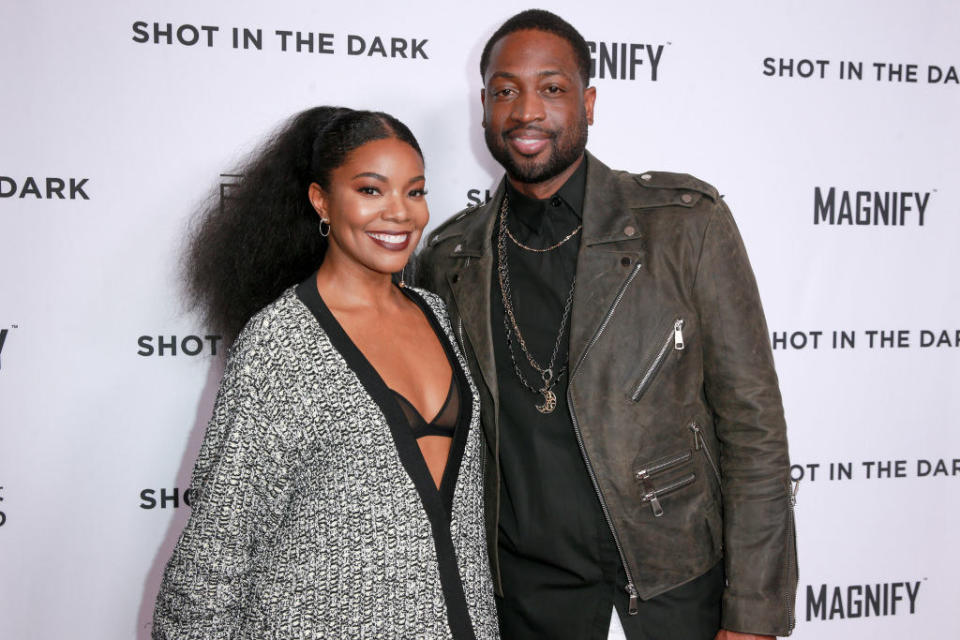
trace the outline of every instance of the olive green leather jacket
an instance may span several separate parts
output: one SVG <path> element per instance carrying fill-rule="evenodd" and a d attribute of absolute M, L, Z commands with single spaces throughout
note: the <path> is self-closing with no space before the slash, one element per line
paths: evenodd
<path fill-rule="evenodd" d="M 796 551 L 785 422 L 766 324 L 752 271 L 732 215 L 713 187 L 688 175 L 653 172 L 637 175 L 610 169 L 588 154 L 587 181 L 571 323 L 568 400 L 572 423 L 588 469 L 621 554 L 632 602 L 653 597 L 697 577 L 723 558 L 727 582 L 722 604 L 722 627 L 728 630 L 784 636 L 793 629 L 797 574 Z M 502 183 L 489 203 L 459 213 L 432 234 L 420 258 L 420 283 L 443 297 L 480 389 L 487 456 L 485 477 L 486 514 L 493 575 L 500 593 L 497 540 L 500 485 L 497 381 L 491 332 L 492 236 L 504 189 Z"/>

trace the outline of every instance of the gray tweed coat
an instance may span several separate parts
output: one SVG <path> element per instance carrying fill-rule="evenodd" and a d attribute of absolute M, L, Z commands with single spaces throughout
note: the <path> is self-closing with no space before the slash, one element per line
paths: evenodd
<path fill-rule="evenodd" d="M 473 397 L 463 399 L 470 416 L 468 429 L 458 428 L 441 491 L 431 483 L 422 456 L 383 383 L 326 309 L 311 278 L 283 295 L 251 319 L 233 347 L 194 472 L 192 513 L 165 571 L 154 614 L 154 639 L 385 638 L 498 638 L 498 631 L 483 527 L 481 435 L 476 394 L 439 297 L 421 290 L 405 290 L 450 343 Z"/>

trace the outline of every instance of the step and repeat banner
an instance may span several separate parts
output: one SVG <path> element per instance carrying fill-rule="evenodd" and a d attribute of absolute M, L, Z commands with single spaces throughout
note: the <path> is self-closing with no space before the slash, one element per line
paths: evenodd
<path fill-rule="evenodd" d="M 482 142 L 478 59 L 486 38 L 506 17 L 529 6 L 515 2 L 229 2 L 225 0 L 72 3 L 38 0 L 4 3 L 0 14 L 0 638 L 146 639 L 161 572 L 189 514 L 189 476 L 220 379 L 227 345 L 185 310 L 177 270 L 190 216 L 209 198 L 228 198 L 241 160 L 287 117 L 317 104 L 387 110 L 411 126 L 425 150 L 432 228 L 464 206 L 486 199 L 501 175 Z M 687 171 L 719 187 L 738 221 L 760 283 L 785 400 L 797 497 L 800 569 L 795 638 L 808 640 L 960 636 L 960 567 L 958 498 L 960 494 L 960 182 L 960 5 L 949 0 L 914 2 L 623 2 L 562 0 L 545 6 L 573 22 L 590 42 L 598 108 L 588 147 L 615 169 Z"/>

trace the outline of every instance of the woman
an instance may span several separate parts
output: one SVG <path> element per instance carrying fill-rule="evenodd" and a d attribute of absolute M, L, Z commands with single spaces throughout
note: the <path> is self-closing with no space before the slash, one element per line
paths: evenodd
<path fill-rule="evenodd" d="M 437 296 L 392 282 L 391 275 L 403 270 L 427 222 L 422 152 L 408 128 L 387 114 L 320 106 L 300 114 L 243 170 L 244 178 L 230 198 L 206 211 L 188 250 L 187 274 L 191 292 L 213 325 L 235 341 L 193 476 L 192 514 L 167 567 L 154 614 L 153 638 L 497 638 L 497 627 L 482 524 L 481 445 L 476 394 Z"/>

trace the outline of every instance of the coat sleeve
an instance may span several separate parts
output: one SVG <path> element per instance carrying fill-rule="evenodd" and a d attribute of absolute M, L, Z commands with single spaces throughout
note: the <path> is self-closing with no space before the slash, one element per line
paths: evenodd
<path fill-rule="evenodd" d="M 695 278 L 694 291 L 703 331 L 705 396 L 714 413 L 716 434 L 719 441 L 723 499 L 724 553 L 727 583 L 722 601 L 722 627 L 731 631 L 786 636 L 794 626 L 794 605 L 797 582 L 796 551 L 785 418 L 765 320 L 754 276 L 738 230 L 726 204 L 719 200 L 704 233 L 701 255 Z"/>
<path fill-rule="evenodd" d="M 191 515 L 166 568 L 154 611 L 152 638 L 157 639 L 227 639 L 235 636 L 249 592 L 250 576 L 258 551 L 270 538 L 280 522 L 289 482 L 281 447 L 266 400 L 272 393 L 257 362 L 238 342 L 228 363 L 215 405 L 194 470 L 191 488 Z"/>

